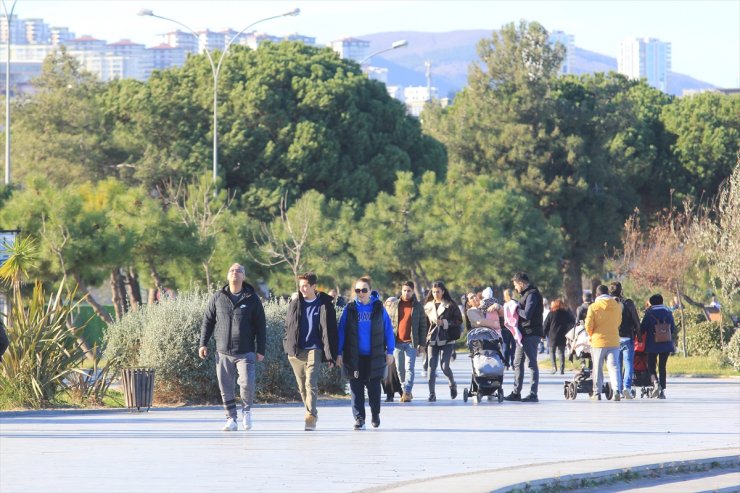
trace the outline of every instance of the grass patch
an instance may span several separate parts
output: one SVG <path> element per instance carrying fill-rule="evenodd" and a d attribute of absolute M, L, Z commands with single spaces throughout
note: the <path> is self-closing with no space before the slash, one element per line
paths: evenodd
<path fill-rule="evenodd" d="M 722 361 L 718 361 L 718 356 L 692 356 L 684 357 L 678 353 L 669 357 L 667 367 L 669 376 L 723 377 L 740 376 L 740 372 L 736 371 L 729 365 Z M 538 364 L 541 371 L 550 371 L 552 367 L 549 356 L 543 355 L 539 355 Z M 576 370 L 580 369 L 580 363 L 577 359 L 572 363 L 566 360 L 565 368 L 567 372 L 569 369 Z M 603 369 L 606 373 L 606 364 Z"/>

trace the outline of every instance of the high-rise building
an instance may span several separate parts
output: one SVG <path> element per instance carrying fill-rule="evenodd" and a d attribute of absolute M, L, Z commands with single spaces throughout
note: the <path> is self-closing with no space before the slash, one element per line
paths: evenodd
<path fill-rule="evenodd" d="M 370 41 L 349 37 L 330 42 L 330 45 L 333 51 L 337 52 L 341 58 L 354 60 L 358 62 L 364 60 L 368 53 L 370 45 Z"/>
<path fill-rule="evenodd" d="M 169 45 L 169 46 L 183 49 L 187 53 L 199 53 L 199 39 L 195 37 L 190 33 L 186 31 L 177 30 L 177 31 L 170 32 L 163 34 L 163 44 Z"/>
<path fill-rule="evenodd" d="M 51 31 L 48 24 L 44 23 L 43 19 L 24 19 L 24 23 L 26 42 L 30 44 L 50 44 L 51 40 Z"/>
<path fill-rule="evenodd" d="M 563 45 L 565 49 L 565 55 L 559 73 L 561 75 L 572 74 L 574 65 L 575 53 L 574 35 L 568 34 L 562 31 L 552 31 L 549 36 L 549 40 L 551 44 L 559 43 Z"/>
<path fill-rule="evenodd" d="M 59 46 L 65 44 L 71 40 L 76 38 L 75 33 L 70 31 L 67 27 L 50 27 L 50 41 L 53 46 Z"/>
<path fill-rule="evenodd" d="M 147 79 L 153 70 L 164 70 L 171 67 L 180 66 L 184 64 L 186 57 L 186 52 L 183 48 L 175 47 L 166 44 L 163 44 L 147 49 L 147 53 L 149 57 L 150 72 L 145 75 Z"/>
<path fill-rule="evenodd" d="M 646 78 L 648 84 L 666 93 L 668 88 L 668 78 L 671 67 L 671 43 L 652 38 L 627 38 L 619 44 L 618 72 L 632 79 Z"/>
<path fill-rule="evenodd" d="M 25 21 L 20 19 L 15 15 L 11 15 L 9 24 L 7 17 L 4 16 L 0 18 L 0 43 L 8 43 L 8 28 L 10 23 L 10 35 L 12 39 L 10 41 L 11 44 L 27 44 L 25 26 Z"/>

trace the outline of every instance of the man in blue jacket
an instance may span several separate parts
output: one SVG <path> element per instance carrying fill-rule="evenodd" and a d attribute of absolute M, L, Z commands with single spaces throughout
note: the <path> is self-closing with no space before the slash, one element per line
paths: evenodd
<path fill-rule="evenodd" d="M 337 362 L 349 380 L 353 415 L 355 419 L 354 430 L 361 430 L 365 428 L 365 419 L 364 394 L 366 387 L 372 415 L 371 425 L 375 428 L 380 426 L 381 381 L 386 371 L 386 366 L 393 362 L 393 354 L 395 343 L 392 323 L 382 303 L 372 290 L 370 278 L 362 277 L 355 282 L 356 298 L 345 307 L 338 325 L 338 334 L 339 344 Z"/>
<path fill-rule="evenodd" d="M 235 263 L 228 269 L 228 284 L 214 294 L 207 306 L 201 329 L 199 355 L 201 359 L 205 359 L 208 353 L 207 344 L 213 334 L 216 341 L 216 370 L 218 383 L 227 417 L 223 431 L 237 431 L 237 414 L 234 391 L 235 381 L 238 377 L 243 414 L 243 428 L 248 431 L 253 425 L 251 410 L 256 384 L 256 363 L 264 359 L 266 340 L 266 322 L 263 306 L 253 287 L 244 281 L 245 271 L 242 265 Z"/>

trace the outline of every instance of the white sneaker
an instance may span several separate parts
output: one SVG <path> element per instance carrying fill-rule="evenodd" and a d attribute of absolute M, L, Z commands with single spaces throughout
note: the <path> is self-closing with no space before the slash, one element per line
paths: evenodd
<path fill-rule="evenodd" d="M 427 376 L 427 371 L 422 370 L 420 375 L 422 378 L 426 378 Z"/>
<path fill-rule="evenodd" d="M 242 421 L 244 431 L 245 430 L 251 430 L 253 425 L 252 416 L 251 411 L 249 411 L 244 413 Z"/>
<path fill-rule="evenodd" d="M 233 418 L 228 418 L 224 427 L 223 426 L 223 431 L 236 431 L 238 430 L 238 426 L 235 419 Z"/>
<path fill-rule="evenodd" d="M 624 388 L 623 391 L 623 395 L 625 399 L 629 400 L 633 399 L 632 393 L 630 389 Z"/>

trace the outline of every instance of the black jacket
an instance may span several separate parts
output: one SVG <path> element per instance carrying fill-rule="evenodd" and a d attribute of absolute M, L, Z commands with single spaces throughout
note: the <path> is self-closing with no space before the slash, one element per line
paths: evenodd
<path fill-rule="evenodd" d="M 8 348 L 10 342 L 8 337 L 4 326 L 0 320 L 0 361 L 2 361 L 2 357 Z"/>
<path fill-rule="evenodd" d="M 376 299 L 373 303 L 371 318 L 371 338 L 370 371 L 369 379 L 383 378 L 386 370 L 386 348 L 384 316 L 385 309 L 381 301 Z M 344 308 L 347 313 L 345 325 L 343 355 L 343 372 L 346 379 L 354 378 L 355 371 L 359 371 L 359 362 L 358 317 L 356 301 L 352 301 Z"/>
<path fill-rule="evenodd" d="M 521 293 L 518 312 L 519 318 L 518 322 L 520 330 L 524 336 L 535 336 L 544 337 L 543 326 L 543 315 L 544 309 L 542 296 L 537 288 L 532 285 L 528 285 Z"/>
<path fill-rule="evenodd" d="M 588 310 L 588 308 L 592 302 L 584 302 L 577 308 L 576 313 L 576 322 L 584 322 L 585 324 L 585 320 Z"/>
<path fill-rule="evenodd" d="M 564 347 L 566 344 L 566 334 L 575 324 L 575 320 L 573 315 L 567 308 L 554 311 L 550 311 L 545 319 L 543 326 L 545 336 L 548 337 L 548 347 Z"/>
<path fill-rule="evenodd" d="M 230 289 L 228 285 L 216 292 L 208 303 L 201 329 L 200 346 L 206 346 L 213 334 L 216 341 L 216 350 L 221 353 L 231 355 L 255 352 L 264 355 L 266 342 L 266 323 L 264 310 L 261 302 L 252 286 L 244 281 L 242 295 L 237 303 L 232 303 L 228 293 Z"/>
<path fill-rule="evenodd" d="M 322 355 L 322 362 L 333 361 L 336 359 L 338 342 L 336 313 L 332 297 L 322 292 L 318 292 L 317 295 L 321 303 L 320 312 L 320 325 L 323 348 Z M 299 292 L 297 297 L 290 302 L 286 321 L 286 332 L 283 341 L 283 346 L 286 353 L 290 356 L 295 356 L 300 350 L 298 342 L 300 327 L 301 314 L 303 299 L 303 295 Z"/>
<path fill-rule="evenodd" d="M 616 298 L 622 305 L 622 321 L 619 330 L 619 337 L 628 337 L 634 339 L 640 332 L 640 319 L 634 302 L 630 299 Z"/>

